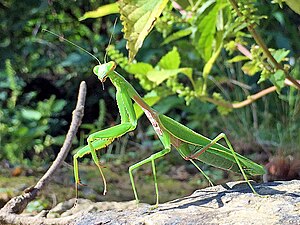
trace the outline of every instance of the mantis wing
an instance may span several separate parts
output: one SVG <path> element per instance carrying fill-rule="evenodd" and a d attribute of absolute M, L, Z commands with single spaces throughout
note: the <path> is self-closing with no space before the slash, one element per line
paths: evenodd
<path fill-rule="evenodd" d="M 184 156 L 189 156 L 201 148 L 211 143 L 213 141 L 206 137 L 195 132 L 187 127 L 168 117 L 159 113 L 159 118 L 162 126 L 173 136 L 183 142 L 183 144 L 188 145 L 188 148 L 185 148 Z M 235 172 L 239 172 L 240 170 L 234 157 L 230 149 L 227 148 L 220 144 L 216 143 L 209 148 L 196 158 L 205 163 L 213 166 L 219 168 L 227 170 L 231 170 Z M 265 173 L 264 168 L 260 165 L 245 157 L 237 153 L 236 155 L 244 170 L 247 175 L 261 175 Z"/>

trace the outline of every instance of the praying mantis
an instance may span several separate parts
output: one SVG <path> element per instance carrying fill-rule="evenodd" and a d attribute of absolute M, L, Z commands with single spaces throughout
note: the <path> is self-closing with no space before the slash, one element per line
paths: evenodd
<path fill-rule="evenodd" d="M 106 180 L 102 170 L 102 166 L 98 157 L 95 151 L 105 148 L 109 145 L 116 139 L 135 129 L 137 125 L 137 117 L 133 102 L 140 107 L 148 118 L 163 146 L 162 150 L 139 162 L 129 167 L 129 175 L 134 195 L 138 204 L 139 200 L 133 176 L 133 171 L 138 168 L 147 163 L 151 163 L 154 180 L 155 191 L 156 195 L 156 207 L 159 203 L 159 197 L 158 184 L 156 175 L 155 160 L 160 158 L 167 154 L 171 151 L 172 145 L 185 160 L 189 160 L 208 180 L 212 184 L 210 180 L 197 165 L 194 160 L 198 160 L 202 162 L 221 169 L 230 170 L 237 173 L 241 172 L 245 180 L 253 192 L 256 193 L 247 176 L 262 175 L 266 172 L 262 166 L 243 156 L 235 152 L 230 142 L 224 133 L 222 133 L 212 140 L 202 135 L 197 133 L 178 122 L 158 112 L 149 106 L 128 81 L 121 75 L 115 71 L 116 63 L 112 61 L 103 64 L 93 55 L 84 49 L 69 41 L 63 38 L 63 39 L 71 44 L 76 46 L 97 60 L 99 64 L 93 68 L 93 72 L 98 78 L 102 84 L 109 78 L 116 89 L 116 99 L 121 119 L 120 124 L 91 134 L 87 139 L 87 145 L 79 150 L 73 157 L 74 172 L 76 193 L 76 199 L 78 194 L 78 185 L 82 185 L 79 176 L 78 159 L 83 157 L 88 154 L 91 154 L 93 160 L 98 168 L 103 181 L 104 188 L 103 192 L 104 196 L 107 190 Z M 220 139 L 224 139 L 228 147 L 222 145 L 217 143 Z M 46 31 L 61 38 L 61 37 L 45 29 Z"/>

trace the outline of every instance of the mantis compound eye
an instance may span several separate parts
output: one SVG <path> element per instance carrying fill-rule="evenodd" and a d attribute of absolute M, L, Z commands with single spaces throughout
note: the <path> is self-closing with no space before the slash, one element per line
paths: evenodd
<path fill-rule="evenodd" d="M 105 82 L 105 81 L 107 77 L 110 72 L 114 71 L 114 70 L 116 66 L 115 62 L 112 61 L 104 64 L 103 64 L 95 66 L 93 70 L 94 73 L 102 83 Z"/>

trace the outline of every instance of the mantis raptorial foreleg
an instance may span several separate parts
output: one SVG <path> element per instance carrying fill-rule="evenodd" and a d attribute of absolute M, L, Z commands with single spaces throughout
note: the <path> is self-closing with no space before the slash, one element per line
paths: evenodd
<path fill-rule="evenodd" d="M 120 112 L 121 118 L 121 124 L 115 126 L 107 129 L 96 132 L 90 135 L 87 140 L 88 145 L 78 151 L 74 156 L 74 173 L 76 189 L 76 197 L 78 194 L 78 185 L 81 184 L 80 181 L 78 167 L 78 159 L 89 153 L 92 155 L 93 160 L 97 166 L 103 180 L 104 189 L 103 194 L 105 195 L 107 189 L 106 180 L 101 168 L 100 162 L 95 150 L 101 149 L 106 147 L 114 141 L 114 139 L 122 136 L 131 130 L 135 129 L 137 121 L 136 122 L 136 117 L 134 113 L 133 106 L 131 99 L 123 92 L 117 91 L 116 96 L 117 104 Z"/>
<path fill-rule="evenodd" d="M 78 158 L 82 158 L 85 154 L 87 154 L 91 153 L 93 160 L 97 166 L 103 180 L 104 189 L 103 193 L 105 196 L 106 190 L 106 181 L 105 177 L 101 168 L 100 162 L 95 151 L 95 150 L 103 148 L 110 144 L 113 140 L 114 139 L 110 139 L 106 140 L 98 140 L 93 143 L 93 148 L 90 148 L 90 145 L 86 146 L 78 151 L 73 157 L 74 171 L 75 182 L 76 194 L 76 200 L 78 196 L 78 185 L 83 185 L 80 180 L 79 173 L 78 162 Z"/>

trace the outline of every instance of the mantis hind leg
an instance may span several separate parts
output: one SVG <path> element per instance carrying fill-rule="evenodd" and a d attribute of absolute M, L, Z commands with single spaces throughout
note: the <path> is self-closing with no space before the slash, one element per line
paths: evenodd
<path fill-rule="evenodd" d="M 201 172 L 201 173 L 208 181 L 211 186 L 215 186 L 214 185 L 213 183 L 210 179 L 200 167 L 191 159 L 188 160 Z"/>
<path fill-rule="evenodd" d="M 157 181 L 155 165 L 154 160 L 159 158 L 165 155 L 171 151 L 171 149 L 170 148 L 166 148 L 161 151 L 152 155 L 149 157 L 129 167 L 129 173 L 132 186 L 135 198 L 137 203 L 139 202 L 139 200 L 136 189 L 133 177 L 132 171 L 145 164 L 151 162 L 153 174 L 155 187 L 156 195 L 156 203 L 155 207 L 158 206 L 159 200 L 158 185 Z"/>
<path fill-rule="evenodd" d="M 188 144 L 184 143 L 181 143 L 181 145 L 176 147 L 176 148 L 179 153 L 185 160 L 189 160 L 199 171 L 208 181 L 211 186 L 214 186 L 213 182 L 210 179 L 205 173 L 194 161 L 190 156 L 187 156 L 187 155 L 189 151 L 190 153 Z"/>
<path fill-rule="evenodd" d="M 211 147 L 215 144 L 221 139 L 223 138 L 228 146 L 240 170 L 245 180 L 246 181 L 253 192 L 253 193 L 257 194 L 257 193 L 253 187 L 248 179 L 242 166 L 229 140 L 225 134 L 223 133 L 221 133 L 208 144 L 201 149 L 195 153 L 191 155 L 186 157 L 186 159 L 190 160 L 191 159 L 195 159 Z"/>

